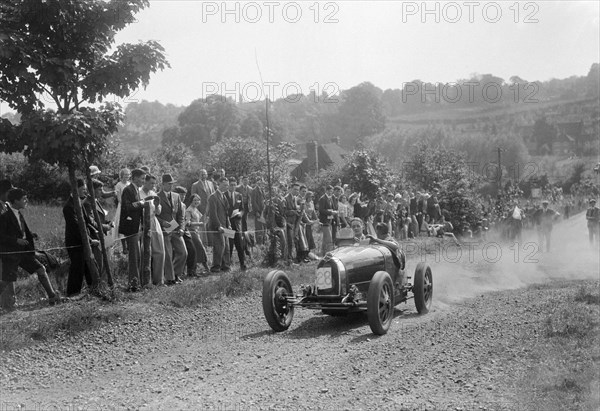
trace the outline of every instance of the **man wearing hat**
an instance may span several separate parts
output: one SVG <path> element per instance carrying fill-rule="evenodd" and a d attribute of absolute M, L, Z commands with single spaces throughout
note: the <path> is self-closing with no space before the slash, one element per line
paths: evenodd
<path fill-rule="evenodd" d="M 541 252 L 543 252 L 544 238 L 546 245 L 546 252 L 550 252 L 551 244 L 551 234 L 553 226 L 554 221 L 560 214 L 554 210 L 548 207 L 550 201 L 546 200 L 542 200 L 542 208 L 538 209 L 534 215 L 534 219 L 538 225 L 538 229 L 539 247 Z"/>
<path fill-rule="evenodd" d="M 101 173 L 100 169 L 96 166 L 92 164 L 89 168 L 91 177 L 94 179 L 98 179 Z M 101 193 L 101 198 L 105 199 L 107 198 L 116 197 L 116 192 L 115 190 L 111 191 L 106 191 L 102 190 Z M 88 190 L 93 188 L 88 187 Z"/>
<path fill-rule="evenodd" d="M 162 175 L 162 189 L 158 194 L 161 208 L 161 212 L 156 216 L 162 228 L 164 238 L 165 254 L 165 279 L 167 285 L 172 285 L 177 283 L 181 283 L 186 264 L 188 254 L 183 237 L 184 231 L 184 221 L 185 207 L 181 198 L 178 193 L 172 192 L 175 181 L 170 173 Z"/>
<path fill-rule="evenodd" d="M 588 227 L 590 245 L 594 246 L 598 241 L 600 226 L 600 209 L 596 205 L 596 200 L 592 198 L 589 201 L 589 207 L 586 212 L 587 227 Z"/>

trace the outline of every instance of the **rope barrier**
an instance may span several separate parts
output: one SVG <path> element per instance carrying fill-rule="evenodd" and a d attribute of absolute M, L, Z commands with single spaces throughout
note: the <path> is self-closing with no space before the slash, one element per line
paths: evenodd
<path fill-rule="evenodd" d="M 133 234 L 126 236 L 120 236 L 116 238 L 113 244 L 107 247 L 114 248 L 116 245 L 116 241 L 123 240 L 139 235 L 144 233 L 141 230 L 139 233 Z M 76 246 L 54 247 L 43 250 L 47 252 L 50 251 L 64 250 L 76 248 L 81 248 L 83 245 L 78 245 Z M 25 254 L 30 253 L 36 250 L 25 250 L 27 251 L 1 252 L 0 251 L 0 255 L 4 255 Z M 240 231 L 235 232 L 244 234 L 249 233 L 265 233 L 269 230 L 249 230 L 244 232 Z M 203 233 L 212 234 L 220 233 L 224 234 L 219 231 L 203 231 Z M 162 231 L 153 230 L 149 230 L 150 233 L 160 233 L 164 235 L 166 233 Z M 199 234 L 202 232 L 196 232 Z"/>

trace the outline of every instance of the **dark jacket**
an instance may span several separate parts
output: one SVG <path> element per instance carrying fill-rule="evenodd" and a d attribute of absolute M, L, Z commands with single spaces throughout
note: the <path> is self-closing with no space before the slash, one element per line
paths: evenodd
<path fill-rule="evenodd" d="M 65 244 L 67 247 L 72 246 L 79 246 L 83 244 L 79 230 L 77 216 L 75 210 L 73 197 L 71 195 L 63 207 L 63 215 L 65 219 Z M 88 234 L 91 239 L 98 239 L 98 235 L 93 223 L 85 207 L 82 207 L 82 210 L 86 227 Z"/>
<path fill-rule="evenodd" d="M 265 197 L 263 189 L 262 189 L 257 186 L 250 191 L 250 201 L 252 205 L 252 209 L 257 215 L 261 215 L 264 210 L 264 201 Z"/>
<path fill-rule="evenodd" d="M 232 229 L 239 231 L 240 229 L 241 218 L 241 214 L 233 218 L 231 216 L 235 209 L 236 210 L 243 211 L 243 199 L 242 194 L 236 191 L 232 192 L 227 191 L 224 195 L 228 205 L 227 213 Z"/>
<path fill-rule="evenodd" d="M 284 211 L 286 222 L 289 226 L 294 226 L 299 217 L 297 204 L 296 199 L 292 194 L 293 193 L 288 193 L 284 198 Z"/>
<path fill-rule="evenodd" d="M 325 193 L 319 200 L 318 202 L 319 220 L 324 226 L 328 226 L 332 224 L 333 218 L 333 211 L 337 211 L 333 205 L 333 195 L 329 199 Z"/>
<path fill-rule="evenodd" d="M 121 212 L 119 224 L 119 233 L 127 236 L 139 233 L 143 220 L 143 206 L 139 204 L 140 199 L 139 190 L 133 183 L 124 188 L 121 198 Z"/>
<path fill-rule="evenodd" d="M 0 252 L 4 253 L 30 251 L 33 256 L 34 242 L 33 236 L 28 227 L 24 219 L 22 221 L 23 229 L 20 228 L 18 221 L 12 210 L 8 209 L 0 215 Z M 1 256 L 3 261 L 8 260 L 19 260 L 21 256 L 17 254 L 12 255 L 8 254 L 2 254 Z M 22 246 L 17 244 L 17 240 L 25 238 L 29 242 L 29 246 Z M 26 255 L 31 253 L 24 253 Z"/>
<path fill-rule="evenodd" d="M 180 229 L 184 230 L 184 225 L 185 207 L 180 195 L 178 193 L 172 192 L 167 193 L 161 190 L 158 194 L 161 207 L 161 213 L 156 215 L 157 219 L 161 224 L 170 222 L 175 219 Z"/>
<path fill-rule="evenodd" d="M 215 192 L 215 186 L 211 180 L 208 179 L 203 182 L 201 181 L 197 181 L 194 183 L 192 185 L 189 196 L 196 194 L 200 197 L 200 204 L 198 208 L 202 215 L 206 215 L 208 204 L 208 200 L 209 196 Z"/>
<path fill-rule="evenodd" d="M 208 199 L 208 214 L 209 218 L 208 229 L 210 231 L 217 231 L 221 227 L 226 228 L 230 228 L 229 213 L 228 214 L 229 204 L 224 194 L 217 190 Z"/>

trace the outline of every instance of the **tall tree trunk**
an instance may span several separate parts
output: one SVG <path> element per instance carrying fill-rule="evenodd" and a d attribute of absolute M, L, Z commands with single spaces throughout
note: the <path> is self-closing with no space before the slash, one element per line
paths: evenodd
<path fill-rule="evenodd" d="M 104 234 L 101 221 L 97 210 L 95 206 L 96 202 L 95 194 L 92 180 L 90 172 L 88 162 L 85 163 L 87 185 L 92 205 L 92 210 L 94 218 L 96 224 L 99 228 L 99 238 L 103 262 L 102 266 L 105 271 L 107 275 L 107 282 L 109 286 L 113 287 L 113 282 L 112 275 L 110 269 L 107 251 L 106 250 L 104 238 Z M 103 273 L 99 273 L 100 279 Z"/>
<path fill-rule="evenodd" d="M 92 280 L 92 284 L 91 289 L 92 293 L 98 292 L 99 278 L 97 266 L 94 259 L 91 248 L 83 214 L 83 211 L 77 189 L 77 181 L 73 165 L 69 164 L 68 169 L 69 178 L 71 186 L 71 191 L 74 201 L 74 206 L 77 217 L 84 255 L 84 260 L 89 270 Z"/>

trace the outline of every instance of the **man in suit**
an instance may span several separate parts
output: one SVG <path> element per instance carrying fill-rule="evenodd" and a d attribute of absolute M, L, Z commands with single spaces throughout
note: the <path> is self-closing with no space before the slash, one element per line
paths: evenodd
<path fill-rule="evenodd" d="M 334 209 L 333 202 L 333 187 L 329 184 L 326 188 L 325 194 L 319 199 L 318 204 L 319 220 L 322 225 L 322 231 L 323 235 L 322 244 L 322 254 L 324 255 L 333 248 L 332 230 L 332 226 L 334 218 L 337 214 L 337 209 Z"/>
<path fill-rule="evenodd" d="M 235 191 L 241 194 L 242 200 L 242 210 L 243 212 L 241 218 L 241 228 L 243 232 L 247 232 L 248 228 L 247 223 L 248 215 L 252 210 L 253 206 L 251 200 L 251 192 L 252 190 L 249 184 L 249 178 L 246 176 L 242 176 L 240 185 L 236 187 Z"/>
<path fill-rule="evenodd" d="M 6 287 L 4 293 L 0 293 L 0 306 L 9 309 L 15 305 L 15 301 L 14 282 L 10 282 Z M 9 179 L 0 180 L 0 215 L 6 211 L 8 206 L 6 204 L 8 191 L 13 188 L 12 184 Z M 0 257 L 0 280 L 2 277 L 2 261 Z"/>
<path fill-rule="evenodd" d="M 230 271 L 230 257 L 229 242 L 225 240 L 224 231 L 225 228 L 230 229 L 230 224 L 228 211 L 229 205 L 224 194 L 227 190 L 229 183 L 225 177 L 221 177 L 218 182 L 218 189 L 208 198 L 208 231 L 210 231 L 213 241 L 213 264 L 211 268 L 211 272 Z"/>
<path fill-rule="evenodd" d="M 0 215 L 0 250 L 3 267 L 2 276 L 0 280 L 0 295 L 13 283 L 12 291 L 14 288 L 14 283 L 17 279 L 18 266 L 31 274 L 36 273 L 39 281 L 48 295 L 50 306 L 60 302 L 60 296 L 54 290 L 44 267 L 35 257 L 34 236 L 29 229 L 21 212 L 27 205 L 28 201 L 26 192 L 18 188 L 11 188 L 7 194 L 7 210 Z"/>
<path fill-rule="evenodd" d="M 542 200 L 542 207 L 535 212 L 534 217 L 534 221 L 536 221 L 538 225 L 538 230 L 539 246 L 540 252 L 544 252 L 543 244 L 545 238 L 546 248 L 546 252 L 550 252 L 551 244 L 551 234 L 553 226 L 554 221 L 560 214 L 554 210 L 548 207 L 548 200 Z"/>
<path fill-rule="evenodd" d="M 242 194 L 237 191 L 237 183 L 234 177 L 229 179 L 229 188 L 225 195 L 229 206 L 228 208 L 228 212 L 231 228 L 235 231 L 235 235 L 233 239 L 229 239 L 230 257 L 230 262 L 234 246 L 237 252 L 241 270 L 245 271 L 247 268 L 245 264 L 245 253 L 244 246 L 245 242 L 243 236 L 242 227 L 243 213 L 243 199 Z"/>
<path fill-rule="evenodd" d="M 295 229 L 300 213 L 296 199 L 299 195 L 300 187 L 299 183 L 293 183 L 289 192 L 284 196 L 284 211 L 286 222 L 286 231 L 287 253 L 286 260 L 291 261 L 292 259 L 293 249 L 296 242 L 295 233 Z"/>
<path fill-rule="evenodd" d="M 200 175 L 198 181 L 192 184 L 191 191 L 189 195 L 190 199 L 196 193 L 200 198 L 200 205 L 198 209 L 203 216 L 204 227 L 207 227 L 207 216 L 208 200 L 209 196 L 213 194 L 215 190 L 213 182 L 208 179 L 208 173 L 206 169 L 200 170 Z M 206 228 L 201 228 L 200 232 L 202 243 L 207 244 Z"/>
<path fill-rule="evenodd" d="M 339 209 L 339 199 L 343 191 L 342 186 L 338 185 L 334 187 L 332 200 L 333 209 L 337 211 L 332 221 L 332 240 L 334 245 L 337 237 L 337 232 L 340 227 L 340 219 L 337 213 Z"/>
<path fill-rule="evenodd" d="M 184 233 L 184 220 L 185 210 L 183 202 L 179 194 L 173 192 L 173 187 L 176 182 L 170 174 L 164 174 L 162 177 L 162 189 L 158 194 L 160 201 L 161 211 L 157 218 L 162 228 L 164 238 L 165 254 L 165 279 L 167 285 L 172 285 L 183 282 L 182 280 L 188 254 L 183 237 Z M 173 229 L 169 231 L 168 227 L 172 224 Z"/>
<path fill-rule="evenodd" d="M 151 266 L 152 276 L 152 281 L 154 285 L 164 285 L 165 257 L 165 252 L 164 237 L 162 233 L 161 226 L 156 217 L 161 211 L 160 201 L 155 191 L 156 183 L 156 177 L 151 174 L 147 174 L 143 185 L 139 190 L 141 198 L 146 198 L 156 196 L 150 203 L 149 209 L 150 229 Z"/>
<path fill-rule="evenodd" d="M 259 244 L 264 244 L 265 233 L 264 232 L 265 228 L 265 224 L 258 220 L 262 220 L 264 218 L 263 213 L 265 208 L 265 204 L 264 181 L 259 178 L 256 183 L 255 187 L 250 191 L 250 202 L 252 206 L 252 210 L 250 213 L 254 218 L 254 222 L 256 242 Z"/>
<path fill-rule="evenodd" d="M 143 209 L 145 202 L 140 196 L 139 191 L 145 180 L 145 172 L 140 169 L 136 169 L 131 172 L 131 183 L 123 189 L 121 200 L 121 212 L 119 226 L 119 233 L 124 235 L 128 247 L 129 273 L 129 291 L 134 292 L 139 291 L 140 284 L 141 264 L 140 237 L 140 232 L 143 222 Z M 141 285 L 146 285 L 149 279 L 144 278 Z"/>
<path fill-rule="evenodd" d="M 75 201 L 80 201 L 82 204 L 82 211 L 88 238 L 92 247 L 96 247 L 99 245 L 98 234 L 92 219 L 89 215 L 87 209 L 83 206 L 83 202 L 86 198 L 88 193 L 84 180 L 80 178 L 76 181 L 77 186 L 78 200 L 74 199 L 72 195 L 68 198 L 63 208 L 63 214 L 65 221 L 65 244 L 70 261 L 69 272 L 67 283 L 67 296 L 75 295 L 81 292 L 82 285 L 84 278 L 88 286 L 92 284 L 92 280 L 89 268 L 85 262 L 83 248 L 83 241 L 79 230 L 78 219 L 75 209 Z"/>

